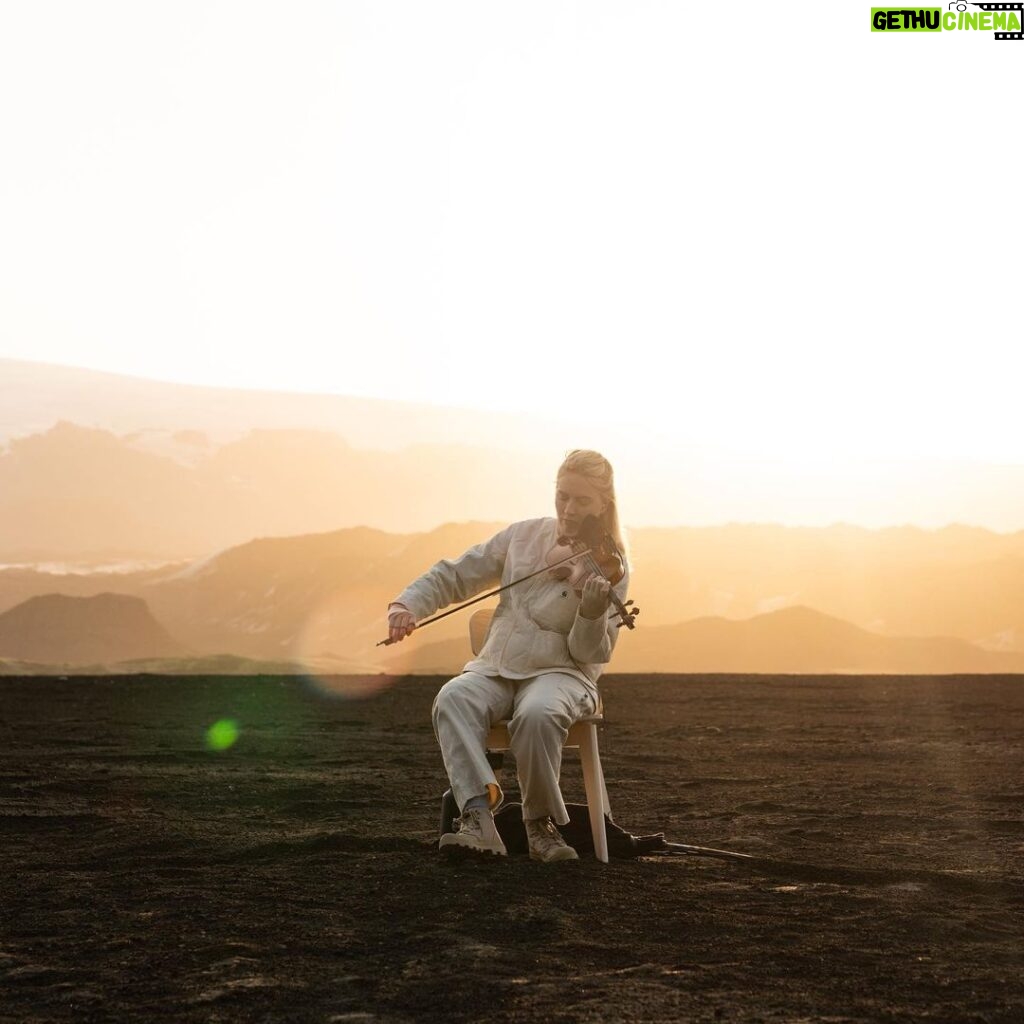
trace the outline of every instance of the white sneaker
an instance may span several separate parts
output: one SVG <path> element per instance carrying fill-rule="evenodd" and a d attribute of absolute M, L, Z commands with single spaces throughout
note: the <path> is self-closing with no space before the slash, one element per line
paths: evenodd
<path fill-rule="evenodd" d="M 529 852 L 531 859 L 546 862 L 555 862 L 579 859 L 577 852 L 567 844 L 549 817 L 524 822 L 529 844 Z"/>
<path fill-rule="evenodd" d="M 459 828 L 456 832 L 443 834 L 439 842 L 439 850 L 448 854 L 466 852 L 499 856 L 507 856 L 507 850 L 505 845 L 497 831 L 491 811 L 483 808 L 474 808 L 467 811 L 459 818 L 454 819 Z"/>

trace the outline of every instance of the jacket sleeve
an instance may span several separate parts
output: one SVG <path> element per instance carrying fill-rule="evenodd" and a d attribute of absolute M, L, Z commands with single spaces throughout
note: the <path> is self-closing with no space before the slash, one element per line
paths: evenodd
<path fill-rule="evenodd" d="M 417 620 L 428 618 L 448 605 L 466 600 L 492 586 L 499 585 L 514 527 L 510 526 L 483 543 L 476 545 L 454 560 L 442 559 L 406 587 L 390 604 L 403 604 Z"/>
<path fill-rule="evenodd" d="M 605 664 L 610 661 L 620 628 L 617 609 L 611 604 L 606 614 L 595 619 L 589 619 L 581 615 L 578 611 L 568 637 L 568 649 L 571 656 L 576 662 L 583 664 Z M 625 601 L 628 591 L 629 575 L 628 568 L 623 578 L 613 589 L 620 600 Z"/>

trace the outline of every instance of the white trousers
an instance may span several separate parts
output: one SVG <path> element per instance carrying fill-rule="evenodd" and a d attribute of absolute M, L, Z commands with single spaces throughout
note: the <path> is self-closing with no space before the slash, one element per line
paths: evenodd
<path fill-rule="evenodd" d="M 567 673 L 548 672 L 527 679 L 515 680 L 467 671 L 442 686 L 433 703 L 432 720 L 455 800 L 460 810 L 471 797 L 491 793 L 493 809 L 501 799 L 501 789 L 486 756 L 486 739 L 493 723 L 509 718 L 510 746 L 516 760 L 523 805 L 523 818 L 527 820 L 549 815 L 557 825 L 570 821 L 559 786 L 563 744 L 571 725 L 579 719 L 597 713 L 597 688 Z"/>

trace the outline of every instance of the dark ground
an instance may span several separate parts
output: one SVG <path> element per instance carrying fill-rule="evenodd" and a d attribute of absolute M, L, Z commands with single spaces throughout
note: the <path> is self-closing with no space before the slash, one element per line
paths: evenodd
<path fill-rule="evenodd" d="M 441 862 L 434 849 L 443 771 L 431 732 L 428 708 L 441 680 L 403 680 L 376 696 L 342 701 L 297 678 L 0 679 L 0 1021 L 713 1021 L 1024 1021 L 1024 677 L 616 677 L 603 682 L 608 723 L 600 742 L 617 822 L 638 833 L 664 830 L 672 840 L 742 850 L 765 859 L 746 865 L 682 857 L 540 865 L 521 857 L 487 864 Z M 205 728 L 224 716 L 238 719 L 241 731 L 235 746 L 219 754 L 204 748 Z M 583 800 L 575 752 L 567 754 L 562 783 L 568 799 Z"/>

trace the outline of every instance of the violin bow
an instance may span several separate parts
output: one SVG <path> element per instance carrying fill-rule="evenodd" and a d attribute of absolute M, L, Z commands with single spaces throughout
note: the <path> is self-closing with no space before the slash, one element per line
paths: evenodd
<path fill-rule="evenodd" d="M 588 548 L 583 552 L 574 552 L 568 556 L 518 579 L 514 580 L 487 593 L 478 596 L 455 607 L 416 624 L 416 630 L 459 611 L 473 604 L 493 596 L 518 584 L 550 570 L 569 561 L 590 555 L 592 549 Z M 389 638 L 376 643 L 375 646 L 390 645 L 398 641 L 393 641 Z"/>

